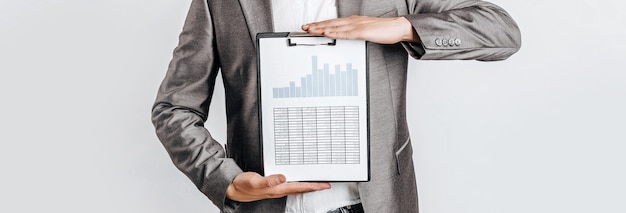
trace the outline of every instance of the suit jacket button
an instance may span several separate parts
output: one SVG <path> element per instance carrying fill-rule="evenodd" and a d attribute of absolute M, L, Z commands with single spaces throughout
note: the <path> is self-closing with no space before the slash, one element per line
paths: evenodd
<path fill-rule="evenodd" d="M 457 38 L 457 40 L 456 38 L 454 42 L 456 46 L 460 46 L 461 44 L 461 40 Z"/>
<path fill-rule="evenodd" d="M 449 45 L 449 41 L 447 39 L 443 39 L 442 42 L 444 47 L 447 47 Z"/>
<path fill-rule="evenodd" d="M 442 46 L 442 40 L 438 38 L 435 40 L 436 45 L 438 46 Z"/>

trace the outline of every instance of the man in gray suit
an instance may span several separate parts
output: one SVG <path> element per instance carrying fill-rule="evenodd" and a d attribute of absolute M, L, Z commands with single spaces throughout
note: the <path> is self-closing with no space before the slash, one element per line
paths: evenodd
<path fill-rule="evenodd" d="M 162 84 L 152 111 L 152 119 L 158 136 L 176 166 L 223 212 L 285 212 L 286 196 L 331 188 L 328 183 L 307 183 L 285 182 L 285 177 L 279 174 L 263 176 L 258 117 L 256 33 L 273 31 L 271 0 L 193 0 L 179 43 Z M 365 212 L 417 212 L 417 190 L 412 158 L 412 147 L 406 120 L 406 84 L 408 55 L 421 60 L 449 59 L 504 60 L 520 48 L 520 34 L 516 24 L 502 8 L 488 2 L 471 0 L 336 0 L 337 19 L 303 24 L 302 29 L 312 34 L 341 39 L 360 39 L 369 41 L 367 45 L 370 82 L 370 153 L 371 181 L 354 184 Z M 204 127 L 218 70 L 221 71 L 226 94 L 227 132 L 226 152 Z"/>

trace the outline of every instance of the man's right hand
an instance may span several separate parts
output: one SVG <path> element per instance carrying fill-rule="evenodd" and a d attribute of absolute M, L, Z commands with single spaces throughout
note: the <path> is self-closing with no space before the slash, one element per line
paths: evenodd
<path fill-rule="evenodd" d="M 293 182 L 286 182 L 285 175 L 279 174 L 264 177 L 254 172 L 245 172 L 238 175 L 229 186 L 226 192 L 227 197 L 232 200 L 242 202 L 248 202 L 271 198 L 279 198 L 291 194 L 303 193 L 327 189 L 328 189 L 332 186 L 328 183 Z"/>

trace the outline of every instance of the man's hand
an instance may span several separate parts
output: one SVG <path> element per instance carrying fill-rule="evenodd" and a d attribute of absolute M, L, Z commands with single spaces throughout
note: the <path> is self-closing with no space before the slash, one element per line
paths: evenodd
<path fill-rule="evenodd" d="M 419 42 L 419 39 L 411 23 L 405 17 L 386 18 L 382 18 L 363 16 L 350 16 L 352 17 L 334 19 L 318 22 L 303 25 L 302 30 L 314 35 L 318 35 L 336 39 L 355 39 L 364 40 L 376 43 L 385 44 L 394 44 L 402 41 L 415 42 Z"/>
<path fill-rule="evenodd" d="M 242 202 L 248 202 L 271 198 L 279 198 L 291 194 L 302 193 L 320 190 L 328 189 L 332 186 L 328 183 L 316 183 L 294 182 L 286 182 L 285 176 L 280 174 L 264 177 L 254 172 L 246 172 L 237 176 L 229 186 L 226 192 L 226 195 L 229 199 Z"/>

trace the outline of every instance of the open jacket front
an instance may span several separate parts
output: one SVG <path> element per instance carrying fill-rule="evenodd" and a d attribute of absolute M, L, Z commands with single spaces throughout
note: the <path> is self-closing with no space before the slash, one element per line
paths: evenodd
<path fill-rule="evenodd" d="M 256 33 L 273 31 L 270 0 L 193 0 L 185 25 L 166 76 L 159 90 L 153 109 L 152 119 L 158 136 L 176 166 L 191 179 L 208 198 L 224 212 L 284 212 L 286 198 L 243 203 L 228 200 L 225 195 L 226 189 L 234 178 L 243 171 L 254 171 L 262 174 L 262 165 L 258 117 Z M 337 0 L 338 17 L 357 15 L 381 17 L 392 17 L 405 16 L 413 25 L 422 43 L 400 43 L 393 45 L 383 45 L 372 43 L 367 44 L 370 87 L 370 146 L 371 181 L 358 184 L 361 200 L 366 212 L 418 212 L 416 181 L 412 158 L 412 147 L 406 120 L 406 91 L 408 55 L 421 60 L 451 59 L 503 60 L 520 48 L 520 35 L 516 24 L 504 10 L 488 2 L 473 0 Z M 204 128 L 218 71 L 221 71 L 225 89 L 228 139 L 225 152 L 221 144 L 214 140 L 208 131 Z"/>

